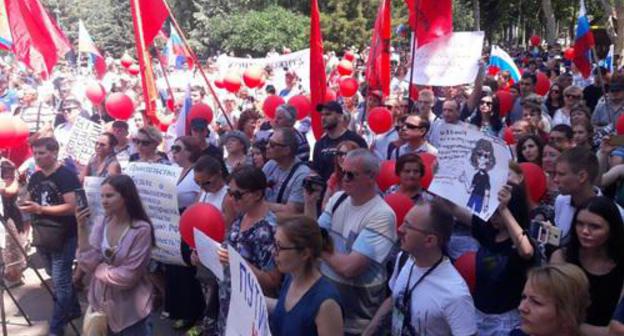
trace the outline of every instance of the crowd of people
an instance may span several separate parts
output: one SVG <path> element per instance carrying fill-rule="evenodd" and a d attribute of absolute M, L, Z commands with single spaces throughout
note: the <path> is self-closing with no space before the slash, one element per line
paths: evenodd
<path fill-rule="evenodd" d="M 406 75 L 409 63 L 405 52 L 393 55 L 390 97 L 366 88 L 362 67 L 354 67 L 362 88 L 354 97 L 340 97 L 315 106 L 325 133 L 318 139 L 313 138 L 309 117 L 299 120 L 294 105 L 279 105 L 272 119 L 263 114 L 262 101 L 273 94 L 288 98 L 306 92 L 296 71 L 285 70 L 284 87 L 275 87 L 271 69 L 266 69 L 266 87 L 231 94 L 218 89 L 224 108 L 219 110 L 201 82 L 175 79 L 195 76 L 191 70 L 173 70 L 172 90 L 161 89 L 162 107 L 171 99 L 172 124 L 156 124 L 144 114 L 140 82 L 111 60 L 102 84 L 107 92 L 125 92 L 137 102 L 135 114 L 128 120 L 113 120 L 101 104 L 92 104 L 84 95 L 85 76 L 68 67 L 59 67 L 47 82 L 9 60 L 1 63 L 0 110 L 22 119 L 31 130 L 28 142 L 2 152 L 1 168 L 3 217 L 10 234 L 4 253 L 6 284 L 19 287 L 26 262 L 17 247 L 34 245 L 45 263 L 57 299 L 49 323 L 49 335 L 62 335 L 69 322 L 84 315 L 85 329 L 95 335 L 152 335 L 155 313 L 189 335 L 224 335 L 227 327 L 231 286 L 228 266 L 221 281 L 201 261 L 196 250 L 182 241 L 179 249 L 185 265 L 170 265 L 152 259 L 155 231 L 133 179 L 123 173 L 132 162 L 180 166 L 176 198 L 180 214 L 195 203 L 209 203 L 221 211 L 227 228 L 217 259 L 228 265 L 228 246 L 236 249 L 253 271 L 267 300 L 272 335 L 624 335 L 624 209 L 624 139 L 616 131 L 624 106 L 624 75 L 596 66 L 590 82 L 582 78 L 557 49 L 513 53 L 524 74 L 515 84 L 507 72 L 489 73 L 483 61 L 474 84 L 451 87 L 419 87 L 415 95 Z M 437 155 L 445 124 L 464 125 L 505 140 L 513 154 L 507 185 L 466 206 L 454 204 L 427 191 L 423 181 L 428 165 L 421 155 Z M 85 165 L 63 153 L 78 117 L 102 125 L 92 157 Z M 105 216 L 96 218 L 89 208 L 77 206 L 77 193 L 87 177 L 101 177 L 101 205 Z M 373 134 L 366 123 L 365 113 L 378 105 L 391 110 L 394 126 L 384 134 Z M 546 177 L 545 193 L 534 200 L 521 164 L 527 162 L 537 165 Z M 413 204 L 401 223 L 383 196 L 406 195 Z M 381 161 L 395 161 L 396 184 L 380 190 Z M 326 54 L 328 88 L 338 88 L 337 58 L 334 53 Z M 476 216 L 474 210 L 487 206 L 487 198 L 497 198 L 501 204 L 487 222 Z M 546 95 L 536 94 L 538 70 L 552 81 Z M 509 111 L 503 111 L 498 90 L 510 92 L 514 101 Z M 544 242 L 534 232 L 560 232 L 560 242 Z M 193 109 L 209 107 L 216 114 L 214 119 L 193 113 Z M 367 63 L 365 51 L 356 57 L 355 65 Z M 88 308 L 79 304 L 80 293 L 86 294 Z M 209 62 L 206 68 L 210 74 L 216 64 Z M 460 262 L 472 254 L 471 263 Z"/>

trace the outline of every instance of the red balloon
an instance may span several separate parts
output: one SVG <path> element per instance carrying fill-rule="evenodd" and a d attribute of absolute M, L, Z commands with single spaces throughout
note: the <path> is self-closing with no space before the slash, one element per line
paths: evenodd
<path fill-rule="evenodd" d="M 509 145 L 515 144 L 515 139 L 513 135 L 512 129 L 509 127 L 505 127 L 503 131 L 503 140 Z"/>
<path fill-rule="evenodd" d="M 126 53 L 125 52 L 120 61 L 123 67 L 127 68 L 134 63 L 134 59 L 129 55 Z"/>
<path fill-rule="evenodd" d="M 530 42 L 532 46 L 538 46 L 541 42 L 541 37 L 538 35 L 534 35 L 530 37 Z"/>
<path fill-rule="evenodd" d="M 324 103 L 331 101 L 335 101 L 337 97 L 336 93 L 334 90 L 327 88 L 326 90 Z"/>
<path fill-rule="evenodd" d="M 500 90 L 496 92 L 496 96 L 499 102 L 499 111 L 500 117 L 503 117 L 507 115 L 511 110 L 513 106 L 514 100 L 514 98 L 512 94 L 506 91 L 502 91 Z"/>
<path fill-rule="evenodd" d="M 105 100 L 106 96 L 106 92 L 102 85 L 96 82 L 91 82 L 87 84 L 87 85 L 85 93 L 87 97 L 93 104 L 98 105 L 102 103 Z"/>
<path fill-rule="evenodd" d="M 140 70 L 140 68 L 138 64 L 132 64 L 127 68 L 128 72 L 132 75 L 136 75 L 139 74 Z"/>
<path fill-rule="evenodd" d="M 392 128 L 393 124 L 393 120 L 391 111 L 384 107 L 375 107 L 369 112 L 368 119 L 369 126 L 372 131 L 376 134 L 380 134 L 384 133 L 388 131 Z"/>
<path fill-rule="evenodd" d="M 395 166 L 396 162 L 393 160 L 383 160 L 380 166 L 380 171 L 376 179 L 377 184 L 381 191 L 384 192 L 391 186 L 400 182 L 399 177 L 395 173 Z"/>
<path fill-rule="evenodd" d="M 549 79 L 543 72 L 537 71 L 536 75 L 537 79 L 537 82 L 535 86 L 535 92 L 539 95 L 543 96 L 546 95 L 549 89 L 551 84 Z"/>
<path fill-rule="evenodd" d="M 14 144 L 15 146 L 19 146 L 21 145 L 28 140 L 28 139 L 30 132 L 28 124 L 21 119 L 19 118 L 14 118 L 13 120 L 15 132 Z"/>
<path fill-rule="evenodd" d="M 224 76 L 223 82 L 226 90 L 232 93 L 234 93 L 238 92 L 242 84 L 241 81 L 240 77 L 237 73 L 231 72 Z"/>
<path fill-rule="evenodd" d="M 487 74 L 491 76 L 494 76 L 500 72 L 500 69 L 497 67 L 493 66 L 489 66 L 487 70 Z"/>
<path fill-rule="evenodd" d="M 188 121 L 189 120 L 198 119 L 202 119 L 206 120 L 209 125 L 213 119 L 213 112 L 211 108 L 207 104 L 201 103 L 197 103 L 190 108 Z"/>
<path fill-rule="evenodd" d="M 524 176 L 525 185 L 530 197 L 532 201 L 538 203 L 546 193 L 546 189 L 547 181 L 546 176 L 542 168 L 538 165 L 534 163 L 528 162 L 519 163 Z"/>
<path fill-rule="evenodd" d="M 220 243 L 225 239 L 225 223 L 220 210 L 208 203 L 195 203 L 186 209 L 181 215 L 179 227 L 180 233 L 184 241 L 192 248 L 196 248 L 193 229 L 196 228 L 214 240 Z"/>
<path fill-rule="evenodd" d="M 13 146 L 15 142 L 17 133 L 13 119 L 10 113 L 2 113 L 0 116 L 0 148 L 9 148 Z"/>
<path fill-rule="evenodd" d="M 357 92 L 358 88 L 358 85 L 357 80 L 351 77 L 347 77 L 345 78 L 340 80 L 339 87 L 340 85 L 340 92 L 341 96 L 346 97 L 350 97 L 354 96 Z"/>
<path fill-rule="evenodd" d="M 260 83 L 258 84 L 257 88 L 260 89 L 264 87 L 266 83 L 266 80 L 264 76 L 262 76 L 261 79 Z"/>
<path fill-rule="evenodd" d="M 353 70 L 353 63 L 347 60 L 343 60 L 338 64 L 337 69 L 339 74 L 343 76 L 347 76 L 352 74 Z"/>
<path fill-rule="evenodd" d="M 396 218 L 396 226 L 397 230 L 401 226 L 406 215 L 412 207 L 414 203 L 411 198 L 404 194 L 400 192 L 395 192 L 385 196 L 384 199 L 388 205 L 392 208 L 395 214 Z"/>
<path fill-rule="evenodd" d="M 621 114 L 618 118 L 616 122 L 616 131 L 618 135 L 620 135 L 624 134 L 624 114 Z"/>
<path fill-rule="evenodd" d="M 348 61 L 353 62 L 355 58 L 355 54 L 354 53 L 350 51 L 346 51 L 343 57 L 344 59 Z"/>
<path fill-rule="evenodd" d="M 224 83 L 222 79 L 215 79 L 214 82 L 214 84 L 217 88 L 222 89 L 224 88 Z"/>
<path fill-rule="evenodd" d="M 566 60 L 568 60 L 572 61 L 574 58 L 574 54 L 575 52 L 573 47 L 568 47 L 570 48 L 565 49 L 563 55 Z"/>
<path fill-rule="evenodd" d="M 297 119 L 300 120 L 308 116 L 312 109 L 310 99 L 303 95 L 301 95 L 291 97 L 288 101 L 288 104 L 293 106 L 297 112 Z"/>
<path fill-rule="evenodd" d="M 416 84 L 411 84 L 410 87 L 410 95 L 412 100 L 417 101 L 419 96 L 419 90 Z"/>
<path fill-rule="evenodd" d="M 437 160 L 436 156 L 430 153 L 422 152 L 424 153 L 418 153 L 424 164 L 425 168 L 424 174 L 421 178 L 421 186 L 426 189 L 428 189 L 433 179 L 434 171 L 433 173 L 434 166 Z"/>
<path fill-rule="evenodd" d="M 110 116 L 116 119 L 122 120 L 126 120 L 130 118 L 134 111 L 134 104 L 131 98 L 126 95 L 118 92 L 110 94 L 106 100 L 105 105 L 107 111 Z"/>
<path fill-rule="evenodd" d="M 243 74 L 243 80 L 246 86 L 250 88 L 255 88 L 259 86 L 262 81 L 262 79 L 264 71 L 261 67 L 253 66 L 246 69 Z"/>
<path fill-rule="evenodd" d="M 454 265 L 458 272 L 464 279 L 471 293 L 474 293 L 476 286 L 476 252 L 466 252 L 455 261 Z"/>
<path fill-rule="evenodd" d="M 276 110 L 278 106 L 285 104 L 285 100 L 280 96 L 275 95 L 271 95 L 266 98 L 263 103 L 263 107 L 262 108 L 266 117 L 270 119 L 274 119 Z"/>

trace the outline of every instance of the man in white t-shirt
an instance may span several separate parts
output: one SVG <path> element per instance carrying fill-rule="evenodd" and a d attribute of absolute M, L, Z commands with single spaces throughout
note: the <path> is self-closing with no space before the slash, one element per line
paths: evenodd
<path fill-rule="evenodd" d="M 357 149 L 348 153 L 344 161 L 343 192 L 339 192 L 332 196 L 319 219 L 319 225 L 323 228 L 327 229 L 334 243 L 333 253 L 323 252 L 322 257 L 321 271 L 338 289 L 342 298 L 345 317 L 345 335 L 360 335 L 385 297 L 387 278 L 386 265 L 392 251 L 396 237 L 395 215 L 391 208 L 377 193 L 375 178 L 379 172 L 379 159 L 368 149 Z"/>
<path fill-rule="evenodd" d="M 389 282 L 391 296 L 386 299 L 363 335 L 373 335 L 386 315 L 392 314 L 391 335 L 396 336 L 425 335 L 431 336 L 442 335 L 476 335 L 477 331 L 474 304 L 466 283 L 447 257 L 442 254 L 443 246 L 448 242 L 453 228 L 453 217 L 438 204 L 423 201 L 416 204 L 408 213 L 399 229 L 401 249 L 405 252 L 400 253 L 395 263 L 394 271 Z"/>

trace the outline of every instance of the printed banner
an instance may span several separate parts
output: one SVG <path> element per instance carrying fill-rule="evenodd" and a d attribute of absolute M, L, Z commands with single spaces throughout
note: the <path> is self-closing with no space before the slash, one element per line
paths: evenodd
<path fill-rule="evenodd" d="M 252 269 L 248 266 L 246 262 L 233 247 L 228 246 L 229 262 L 229 269 L 231 276 L 231 292 L 229 308 L 229 312 L 226 325 L 226 336 L 270 336 L 270 333 L 266 301 L 261 287 Z"/>
<path fill-rule="evenodd" d="M 484 32 L 456 32 L 442 37 L 419 48 L 415 52 L 413 68 L 414 73 L 412 83 L 420 85 L 443 86 L 449 86 L 460 85 L 474 82 L 479 70 L 479 61 L 481 57 L 484 38 Z M 405 78 L 410 78 L 409 72 Z"/>
<path fill-rule="evenodd" d="M 101 177 L 84 177 L 83 188 L 86 194 L 90 212 L 91 214 L 90 220 L 97 218 L 103 218 L 105 214 L 101 202 L 101 185 L 105 178 Z"/>
<path fill-rule="evenodd" d="M 279 90 L 285 88 L 284 68 L 288 68 L 291 72 L 293 69 L 299 78 L 302 87 L 304 91 L 309 92 L 310 62 L 310 48 L 292 53 L 273 57 L 261 58 L 244 58 L 232 57 L 224 55 L 220 56 L 217 60 L 217 65 L 222 75 L 233 70 L 238 70 L 242 73 L 247 68 L 251 66 L 259 66 L 263 68 L 269 65 L 273 70 L 272 84 Z"/>
<path fill-rule="evenodd" d="M 178 208 L 176 184 L 182 169 L 176 166 L 139 162 L 130 162 L 123 172 L 130 176 L 136 185 L 147 214 L 152 222 L 155 234 L 156 246 L 152 252 L 152 258 L 166 264 L 185 265 L 181 255 L 181 237 L 179 231 L 179 221 L 180 217 Z"/>
<path fill-rule="evenodd" d="M 60 158 L 70 157 L 82 165 L 86 165 L 89 161 L 95 152 L 95 146 L 98 136 L 102 134 L 102 126 L 87 119 L 82 117 L 78 117 L 72 127 L 68 141 L 61 148 L 59 155 Z"/>
<path fill-rule="evenodd" d="M 430 186 L 429 191 L 451 201 L 456 204 L 467 208 L 480 218 L 487 221 L 499 206 L 498 193 L 507 182 L 511 154 L 509 148 L 498 138 L 490 137 L 466 124 L 459 125 L 445 124 L 440 127 L 440 145 L 437 159 L 438 167 Z"/>

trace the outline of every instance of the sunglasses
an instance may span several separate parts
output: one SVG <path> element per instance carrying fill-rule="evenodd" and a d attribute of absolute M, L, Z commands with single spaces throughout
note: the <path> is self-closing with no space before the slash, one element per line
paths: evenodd
<path fill-rule="evenodd" d="M 229 189 L 228 188 L 227 193 L 228 195 L 232 197 L 236 200 L 241 200 L 245 194 L 249 193 L 251 191 L 241 191 L 237 190 L 233 191 Z"/>
<path fill-rule="evenodd" d="M 577 99 L 581 99 L 581 96 L 579 95 L 566 94 L 565 96 L 566 98 Z"/>
<path fill-rule="evenodd" d="M 364 173 L 360 173 L 344 170 L 343 177 L 344 180 L 347 181 L 351 181 L 358 177 L 359 176 L 360 176 Z"/>
<path fill-rule="evenodd" d="M 486 101 L 480 101 L 480 105 L 492 106 L 493 104 L 492 102 Z"/>
<path fill-rule="evenodd" d="M 182 147 L 178 145 L 172 145 L 171 147 L 171 151 L 174 153 L 180 153 L 178 152 L 182 151 Z"/>
<path fill-rule="evenodd" d="M 490 153 L 486 152 L 477 152 L 477 156 L 481 158 L 486 158 L 486 159 L 490 158 Z"/>
<path fill-rule="evenodd" d="M 143 140 L 135 139 L 133 140 L 134 144 L 139 145 L 148 146 L 152 144 L 153 142 L 150 140 Z"/>
<path fill-rule="evenodd" d="M 422 128 L 422 126 L 418 125 L 416 125 L 405 122 L 406 123 L 403 123 L 402 127 L 405 127 L 411 130 L 418 129 Z"/>

